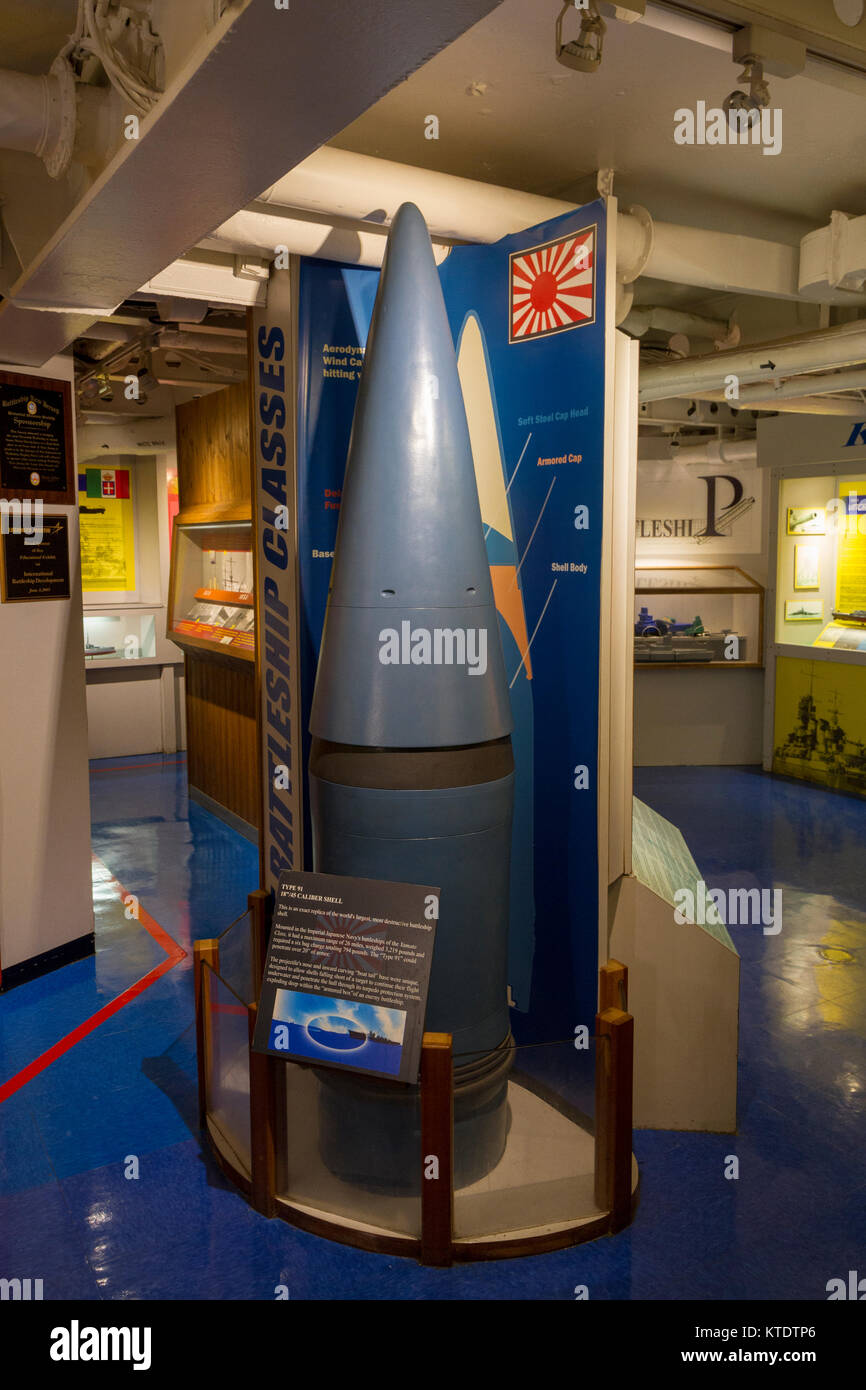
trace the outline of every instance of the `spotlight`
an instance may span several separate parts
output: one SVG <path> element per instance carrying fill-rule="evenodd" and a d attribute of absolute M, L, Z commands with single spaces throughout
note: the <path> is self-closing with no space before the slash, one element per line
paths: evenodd
<path fill-rule="evenodd" d="M 152 370 L 152 354 L 149 352 L 144 355 L 142 366 L 137 373 L 140 391 L 140 395 L 146 392 L 152 392 L 158 388 L 159 383 Z"/>
<path fill-rule="evenodd" d="M 584 4 L 578 5 L 572 0 L 567 0 L 557 20 L 555 37 L 557 61 L 574 71 L 593 73 L 601 66 L 604 36 L 607 26 L 597 9 L 596 0 L 589 0 Z M 563 19 L 570 8 L 578 8 L 581 12 L 580 31 L 577 39 L 563 43 L 562 38 Z"/>
<path fill-rule="evenodd" d="M 80 389 L 80 395 L 82 402 L 95 403 L 99 396 L 99 382 L 93 377 L 89 377 L 82 385 Z"/>
<path fill-rule="evenodd" d="M 730 128 L 735 132 L 751 129 L 754 124 L 760 120 L 760 111 L 769 105 L 770 99 L 769 87 L 763 75 L 763 64 L 759 57 L 751 56 L 744 59 L 744 70 L 739 76 L 739 81 L 749 81 L 749 94 L 737 88 L 726 97 L 722 104 L 723 108 L 727 115 Z"/>

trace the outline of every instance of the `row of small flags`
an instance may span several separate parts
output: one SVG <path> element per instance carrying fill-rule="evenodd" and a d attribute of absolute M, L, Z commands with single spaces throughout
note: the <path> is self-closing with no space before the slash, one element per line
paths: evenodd
<path fill-rule="evenodd" d="M 78 491 L 85 494 L 88 498 L 130 499 L 130 471 L 126 469 L 102 469 L 88 468 L 85 473 L 78 474 Z"/>

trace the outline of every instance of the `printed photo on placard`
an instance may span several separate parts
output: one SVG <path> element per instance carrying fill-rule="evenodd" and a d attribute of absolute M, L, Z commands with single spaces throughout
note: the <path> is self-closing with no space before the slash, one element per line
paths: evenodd
<path fill-rule="evenodd" d="M 787 512 L 787 535 L 824 535 L 826 526 L 825 511 L 823 507 L 788 507 Z"/>
<path fill-rule="evenodd" d="M 269 1043 L 272 1051 L 326 1063 L 349 1062 L 356 1068 L 397 1076 L 400 1070 L 406 1021 L 406 1010 L 384 1008 L 329 996 L 321 996 L 285 989 L 277 989 L 271 1022 Z"/>
<path fill-rule="evenodd" d="M 824 604 L 822 599 L 786 599 L 785 604 L 785 622 L 792 622 L 797 621 L 808 622 L 823 621 L 824 613 Z"/>
<path fill-rule="evenodd" d="M 818 546 L 808 545 L 796 545 L 795 549 L 794 568 L 794 589 L 799 590 L 811 590 L 820 588 L 820 552 Z"/>

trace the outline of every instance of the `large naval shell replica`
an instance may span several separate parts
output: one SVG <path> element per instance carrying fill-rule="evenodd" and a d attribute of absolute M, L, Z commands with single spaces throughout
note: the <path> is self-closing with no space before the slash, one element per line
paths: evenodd
<path fill-rule="evenodd" d="M 426 224 L 415 205 L 404 204 L 392 224 L 372 321 L 350 442 L 328 606 L 310 721 L 312 744 L 309 768 L 315 868 L 319 872 L 437 885 L 441 893 L 425 1028 L 452 1034 L 455 1060 L 455 1182 L 462 1186 L 486 1174 L 502 1156 L 508 1127 L 507 1080 L 511 1051 L 506 982 L 509 866 L 513 792 L 510 706 L 465 412 L 449 326 Z M 323 1157 L 333 1172 L 347 1180 L 390 1191 L 418 1189 L 420 1153 L 416 1098 L 409 1087 L 320 1069 L 320 1139 Z"/>

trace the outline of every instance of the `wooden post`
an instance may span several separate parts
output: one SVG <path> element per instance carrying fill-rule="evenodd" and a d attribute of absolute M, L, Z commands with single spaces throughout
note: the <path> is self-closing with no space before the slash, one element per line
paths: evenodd
<path fill-rule="evenodd" d="M 424 1033 L 422 1043 L 421 1067 L 421 1258 L 424 1265 L 447 1266 L 452 1264 L 453 1196 L 453 1083 L 452 1038 L 450 1034 Z"/>
<path fill-rule="evenodd" d="M 248 909 L 250 913 L 251 943 L 251 998 L 258 1000 L 264 972 L 270 929 L 270 894 L 259 888 L 248 895 Z"/>
<path fill-rule="evenodd" d="M 596 1033 L 597 1037 L 595 1110 L 596 1116 L 595 1197 L 597 1206 L 610 1213 L 610 1231 L 615 1232 L 624 1228 L 630 1221 L 632 1177 L 632 1129 L 634 1021 L 631 1015 L 617 1008 L 607 1008 L 596 1015 Z"/>
<path fill-rule="evenodd" d="M 251 1004 L 248 1009 L 249 1043 L 250 1120 L 251 1204 L 261 1214 L 271 1217 L 275 1212 L 274 1078 L 273 1062 L 270 1056 L 251 1050 L 257 1014 L 257 1004 Z"/>
<path fill-rule="evenodd" d="M 204 1129 L 207 1110 L 207 1080 L 210 1068 L 211 1051 L 210 994 L 209 988 L 203 990 L 203 963 L 210 965 L 215 972 L 219 970 L 219 943 L 217 938 L 198 940 L 194 942 L 194 984 L 199 1105 L 199 1127 Z"/>
<path fill-rule="evenodd" d="M 599 991 L 599 1011 L 604 1012 L 608 1007 L 628 1011 L 628 967 L 614 959 L 610 959 L 600 968 Z"/>

